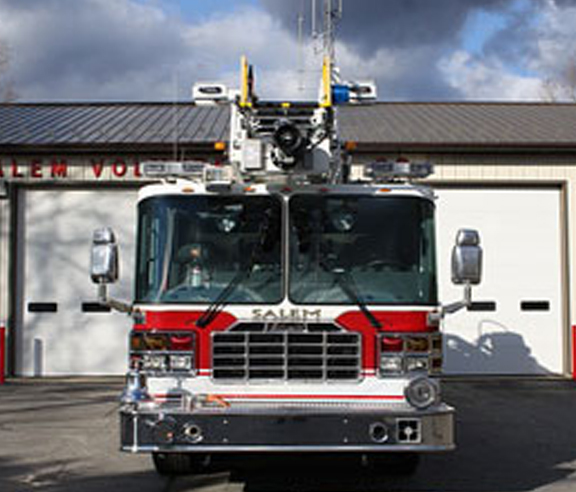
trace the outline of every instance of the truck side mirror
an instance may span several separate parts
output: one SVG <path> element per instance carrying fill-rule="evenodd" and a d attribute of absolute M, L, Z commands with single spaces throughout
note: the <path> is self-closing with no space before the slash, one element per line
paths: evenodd
<path fill-rule="evenodd" d="M 477 285 L 481 282 L 482 272 L 482 250 L 480 246 L 480 237 L 478 231 L 474 230 L 462 229 L 458 233 L 456 239 L 456 244 L 453 249 L 452 254 L 452 282 L 457 285 Z"/>
<path fill-rule="evenodd" d="M 101 285 L 115 283 L 118 279 L 119 270 L 118 265 L 119 261 L 118 246 L 116 242 L 115 234 L 111 228 L 99 228 L 94 231 L 93 235 L 91 255 L 91 278 L 94 283 Z"/>

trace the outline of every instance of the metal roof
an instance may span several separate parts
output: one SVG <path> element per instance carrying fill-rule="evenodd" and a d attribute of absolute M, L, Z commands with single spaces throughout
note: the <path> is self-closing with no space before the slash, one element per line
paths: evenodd
<path fill-rule="evenodd" d="M 195 147 L 212 146 L 214 142 L 226 139 L 228 134 L 229 110 L 223 106 L 214 107 L 196 106 L 191 103 L 51 103 L 47 104 L 0 104 L 0 146 L 25 147 L 106 148 L 156 147 L 160 148 L 172 145 L 177 141 L 182 144 L 190 144 Z"/>
<path fill-rule="evenodd" d="M 341 130 L 346 139 L 377 146 L 382 144 L 412 146 L 435 146 L 522 147 L 576 147 L 576 104 L 524 103 L 383 103 L 360 107 L 342 107 L 341 112 Z"/>
<path fill-rule="evenodd" d="M 455 148 L 470 147 L 576 148 L 576 104 L 524 103 L 380 103 L 358 106 L 340 107 L 340 126 L 343 139 L 359 142 L 359 150 L 374 150 L 448 147 Z M 113 148 L 163 148 L 174 144 L 176 140 L 182 145 L 208 149 L 214 142 L 228 139 L 229 109 L 225 106 L 197 106 L 192 103 L 16 103 L 12 104 L 0 104 L 0 149 L 70 148 L 102 149 Z"/>

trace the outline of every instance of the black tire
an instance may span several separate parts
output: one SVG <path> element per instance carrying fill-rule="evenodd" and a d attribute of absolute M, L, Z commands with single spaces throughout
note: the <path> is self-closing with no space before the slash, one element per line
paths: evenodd
<path fill-rule="evenodd" d="M 368 460 L 373 470 L 379 473 L 396 476 L 410 476 L 416 473 L 420 462 L 420 455 L 416 453 L 409 453 L 411 452 L 401 453 L 385 453 L 369 455 Z"/>
<path fill-rule="evenodd" d="M 153 463 L 158 474 L 165 476 L 178 476 L 194 474 L 203 472 L 208 466 L 209 457 L 205 455 L 190 454 L 182 453 L 160 453 L 152 453 Z"/>

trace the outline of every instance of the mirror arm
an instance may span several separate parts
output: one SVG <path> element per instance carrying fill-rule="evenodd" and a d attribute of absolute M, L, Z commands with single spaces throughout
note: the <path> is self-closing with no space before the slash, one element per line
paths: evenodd
<path fill-rule="evenodd" d="M 98 285 L 98 302 L 103 305 L 119 312 L 125 313 L 129 314 L 129 315 L 133 313 L 133 305 L 108 297 L 108 288 L 107 284 L 102 283 Z"/>
<path fill-rule="evenodd" d="M 442 307 L 442 317 L 448 314 L 454 314 L 462 309 L 470 307 L 472 304 L 472 287 L 470 283 L 466 283 L 464 287 L 464 299 L 460 301 L 443 306 Z"/>

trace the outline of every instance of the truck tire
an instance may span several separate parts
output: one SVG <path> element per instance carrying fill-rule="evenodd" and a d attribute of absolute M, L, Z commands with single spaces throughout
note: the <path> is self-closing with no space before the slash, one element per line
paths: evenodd
<path fill-rule="evenodd" d="M 367 457 L 373 471 L 387 475 L 400 476 L 409 476 L 415 474 L 418 468 L 420 461 L 420 455 L 416 453 L 412 453 L 408 452 L 404 453 L 396 452 L 398 453 L 382 453 L 370 455 Z"/>
<path fill-rule="evenodd" d="M 205 455 L 190 454 L 184 453 L 162 453 L 161 452 L 152 454 L 153 463 L 158 474 L 165 476 L 179 476 L 200 473 L 206 469 L 209 457 Z"/>

